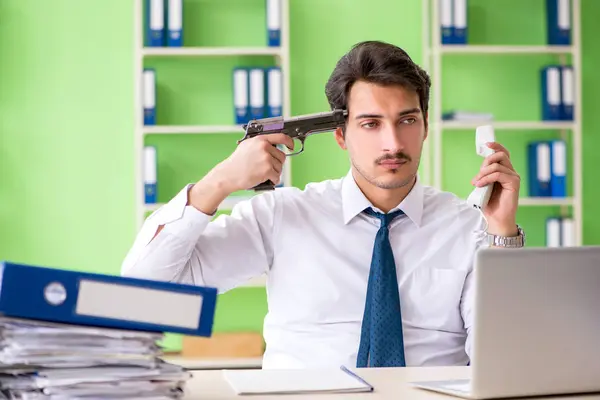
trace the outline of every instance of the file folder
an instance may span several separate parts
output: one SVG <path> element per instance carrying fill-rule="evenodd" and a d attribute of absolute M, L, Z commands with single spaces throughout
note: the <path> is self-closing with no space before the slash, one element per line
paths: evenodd
<path fill-rule="evenodd" d="M 146 204 L 156 204 L 157 200 L 157 152 L 155 146 L 145 146 L 144 149 L 143 165 L 144 187 L 144 196 Z"/>
<path fill-rule="evenodd" d="M 245 124 L 250 120 L 249 99 L 249 78 L 248 70 L 245 68 L 234 68 L 233 73 L 233 82 L 235 117 L 236 124 Z"/>
<path fill-rule="evenodd" d="M 561 247 L 571 247 L 576 246 L 574 224 L 574 220 L 571 218 L 562 218 L 561 221 L 560 238 L 561 236 Z"/>
<path fill-rule="evenodd" d="M 453 7 L 452 0 L 438 0 L 439 4 L 441 31 L 441 43 L 444 45 L 453 44 L 454 40 L 453 11 Z"/>
<path fill-rule="evenodd" d="M 467 0 L 454 0 L 453 9 L 454 32 L 453 43 L 456 44 L 467 44 Z"/>
<path fill-rule="evenodd" d="M 68 270 L 14 263 L 6 261 L 0 264 L 0 314 L 9 317 L 90 326 L 165 333 L 175 333 L 198 336 L 211 336 L 212 330 L 217 292 L 216 288 L 178 284 L 173 283 Z"/>
<path fill-rule="evenodd" d="M 143 93 L 142 96 L 144 120 L 144 125 L 156 125 L 156 71 L 152 68 L 145 68 L 143 71 L 143 76 L 142 89 Z"/>
<path fill-rule="evenodd" d="M 283 99 L 283 87 L 282 70 L 278 67 L 267 68 L 267 83 L 266 87 L 267 97 L 267 117 L 278 117 L 283 115 L 282 107 Z"/>
<path fill-rule="evenodd" d="M 253 119 L 263 118 L 265 115 L 265 71 L 261 68 L 251 68 L 249 71 L 249 81 L 250 103 L 250 117 Z"/>
<path fill-rule="evenodd" d="M 533 142 L 528 144 L 528 173 L 529 195 L 532 197 L 546 197 L 551 196 L 551 188 L 550 184 L 551 178 L 551 154 L 550 144 L 546 142 Z"/>
<path fill-rule="evenodd" d="M 547 43 L 550 45 L 571 45 L 571 0 L 546 0 Z"/>
<path fill-rule="evenodd" d="M 146 22 L 147 30 L 146 28 L 147 35 L 146 42 L 148 47 L 161 47 L 165 45 L 164 22 L 164 18 L 165 0 L 146 0 Z"/>
<path fill-rule="evenodd" d="M 551 121 L 561 120 L 561 79 L 560 66 L 551 65 L 543 68 L 541 72 L 542 100 L 542 120 Z"/>
<path fill-rule="evenodd" d="M 551 143 L 551 175 L 550 184 L 552 197 L 566 197 L 566 173 L 567 163 L 566 144 L 564 140 L 553 140 Z"/>
<path fill-rule="evenodd" d="M 557 217 L 550 217 L 546 219 L 546 247 L 561 247 L 561 219 Z"/>
<path fill-rule="evenodd" d="M 267 22 L 267 27 L 268 37 L 267 39 L 269 47 L 277 47 L 281 46 L 281 0 L 266 0 Z"/>
<path fill-rule="evenodd" d="M 574 118 L 574 75 L 572 66 L 562 66 L 561 69 L 561 120 L 572 121 Z"/>
<path fill-rule="evenodd" d="M 168 14 L 167 24 L 167 46 L 172 47 L 181 47 L 183 44 L 183 0 L 168 0 L 167 16 Z"/>

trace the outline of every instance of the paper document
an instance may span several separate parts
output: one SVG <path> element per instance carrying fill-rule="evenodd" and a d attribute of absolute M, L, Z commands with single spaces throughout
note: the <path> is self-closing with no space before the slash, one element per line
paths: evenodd
<path fill-rule="evenodd" d="M 182 397 L 185 383 L 192 375 L 179 366 L 161 360 L 162 350 L 157 343 L 163 338 L 162 334 L 52 323 L 40 321 L 0 318 L 0 398 L 21 399 L 87 399 L 176 399 Z"/>
<path fill-rule="evenodd" d="M 262 394 L 286 394 L 309 393 L 342 393 L 371 392 L 374 388 L 357 375 L 343 367 L 339 369 L 258 370 L 224 370 L 223 373 L 226 380 L 237 395 Z"/>

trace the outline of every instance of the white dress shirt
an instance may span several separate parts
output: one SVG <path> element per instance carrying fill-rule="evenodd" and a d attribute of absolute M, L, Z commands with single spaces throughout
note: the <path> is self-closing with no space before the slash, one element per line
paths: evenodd
<path fill-rule="evenodd" d="M 294 188 L 279 188 L 238 204 L 229 215 L 221 215 L 215 219 L 186 204 L 188 185 L 174 198 L 147 219 L 122 266 L 122 275 L 214 287 L 224 292 L 260 275 L 267 274 L 268 313 L 265 318 L 263 332 L 266 344 L 262 368 L 301 368 L 355 366 L 359 343 L 372 251 L 380 221 L 361 212 L 370 205 L 350 174 L 342 178 L 309 184 L 304 190 Z M 475 252 L 482 242 L 475 232 L 484 229 L 484 220 L 479 212 L 454 195 L 425 186 L 418 181 L 399 207 L 406 215 L 395 219 L 390 226 L 390 239 L 396 263 L 403 324 L 406 364 L 412 366 L 465 365 L 469 360 L 473 314 L 472 270 Z M 163 230 L 152 240 L 160 224 L 165 225 Z"/>

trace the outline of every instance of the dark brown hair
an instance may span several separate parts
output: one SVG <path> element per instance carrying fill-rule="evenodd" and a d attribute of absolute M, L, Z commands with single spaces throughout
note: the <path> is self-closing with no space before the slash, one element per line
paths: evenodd
<path fill-rule="evenodd" d="M 384 85 L 399 85 L 407 89 L 416 91 L 419 97 L 420 107 L 425 117 L 428 111 L 429 96 L 431 83 L 428 74 L 414 62 L 404 50 L 394 45 L 379 41 L 364 41 L 353 46 L 337 63 L 325 87 L 325 93 L 331 109 L 347 109 L 348 94 L 353 84 L 357 81 L 362 81 Z"/>

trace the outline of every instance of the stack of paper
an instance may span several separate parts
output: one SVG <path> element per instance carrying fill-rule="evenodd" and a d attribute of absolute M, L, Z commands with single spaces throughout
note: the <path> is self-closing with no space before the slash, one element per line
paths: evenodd
<path fill-rule="evenodd" d="M 190 377 L 190 373 L 178 366 L 164 362 L 160 357 L 162 353 L 158 341 L 162 339 L 162 334 L 150 332 L 120 330 L 6 318 L 0 318 L 0 394 L 9 399 L 140 399 L 172 399 L 182 397 L 185 383 Z"/>

